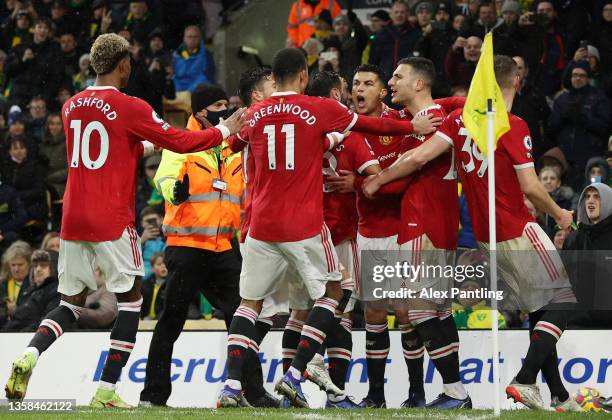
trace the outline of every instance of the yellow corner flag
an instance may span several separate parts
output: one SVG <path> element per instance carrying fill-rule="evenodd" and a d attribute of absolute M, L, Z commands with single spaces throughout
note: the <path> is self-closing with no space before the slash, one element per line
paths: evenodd
<path fill-rule="evenodd" d="M 494 60 L 492 35 L 489 31 L 485 37 L 480 58 L 471 82 L 463 112 L 464 125 L 485 157 L 488 156 L 487 121 L 487 109 L 488 99 L 492 100 L 492 105 L 494 113 L 494 150 L 499 138 L 510 129 L 507 111 L 500 88 L 496 81 L 494 70 Z"/>

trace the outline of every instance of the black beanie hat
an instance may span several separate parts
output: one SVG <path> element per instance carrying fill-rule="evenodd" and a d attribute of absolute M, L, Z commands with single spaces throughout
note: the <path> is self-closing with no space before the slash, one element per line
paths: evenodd
<path fill-rule="evenodd" d="M 228 97 L 225 91 L 220 86 L 204 83 L 197 86 L 191 93 L 191 104 L 192 112 L 194 115 L 217 101 L 224 99 L 228 101 Z"/>

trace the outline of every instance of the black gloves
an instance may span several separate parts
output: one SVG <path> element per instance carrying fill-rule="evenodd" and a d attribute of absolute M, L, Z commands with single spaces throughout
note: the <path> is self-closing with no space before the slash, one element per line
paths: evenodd
<path fill-rule="evenodd" d="M 178 179 L 175 183 L 173 191 L 174 199 L 174 204 L 178 205 L 179 204 L 187 201 L 190 195 L 189 192 L 189 178 L 188 174 L 185 174 L 181 183 Z"/>

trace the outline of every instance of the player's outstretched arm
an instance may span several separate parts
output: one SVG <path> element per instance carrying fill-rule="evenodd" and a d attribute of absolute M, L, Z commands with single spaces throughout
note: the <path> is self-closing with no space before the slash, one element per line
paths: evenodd
<path fill-rule="evenodd" d="M 369 178 L 364 182 L 363 189 L 365 195 L 371 197 L 384 185 L 397 179 L 406 177 L 419 170 L 426 164 L 448 150 L 451 146 L 447 141 L 438 135 L 437 134 L 417 148 L 413 149 L 412 153 L 406 153 L 391 166 L 385 169 L 377 175 Z"/>
<path fill-rule="evenodd" d="M 534 205 L 537 209 L 546 213 L 553 217 L 562 229 L 569 229 L 573 221 L 573 211 L 566 210 L 559 207 L 544 188 L 538 178 L 533 166 L 519 169 L 515 169 L 517 174 L 521 190 L 525 195 Z"/>
<path fill-rule="evenodd" d="M 416 117 L 410 122 L 397 120 L 390 118 L 385 118 L 373 117 L 362 115 L 358 115 L 352 130 L 375 135 L 385 135 L 389 136 L 398 135 L 405 135 L 413 133 L 423 135 L 431 133 L 436 130 L 436 127 L 440 125 L 442 118 L 427 115 Z"/>

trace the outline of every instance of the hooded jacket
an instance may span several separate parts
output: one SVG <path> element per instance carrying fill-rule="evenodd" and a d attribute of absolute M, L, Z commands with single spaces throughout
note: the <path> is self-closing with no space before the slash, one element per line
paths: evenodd
<path fill-rule="evenodd" d="M 570 234 L 564 244 L 564 260 L 578 299 L 582 315 L 586 313 L 590 323 L 612 322 L 612 259 L 609 258 L 612 250 L 612 188 L 602 183 L 591 183 L 581 194 L 578 206 L 578 229 Z M 590 187 L 598 190 L 600 198 L 600 222 L 593 224 L 587 216 L 586 205 L 586 192 Z"/>

